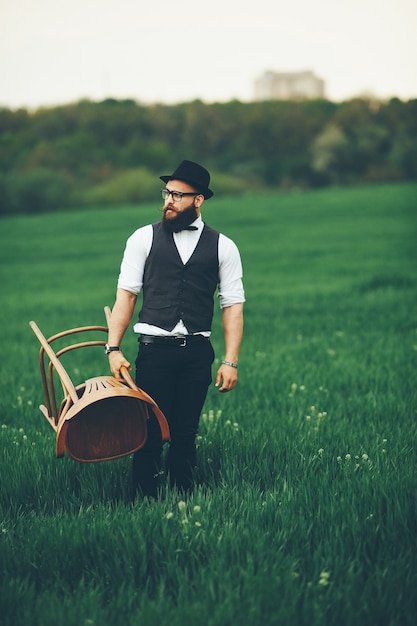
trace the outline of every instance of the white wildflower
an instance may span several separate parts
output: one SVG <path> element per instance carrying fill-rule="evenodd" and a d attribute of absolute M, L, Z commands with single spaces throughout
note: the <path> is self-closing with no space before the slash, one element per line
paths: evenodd
<path fill-rule="evenodd" d="M 322 571 L 320 574 L 319 580 L 318 583 L 319 586 L 325 586 L 329 585 L 330 573 L 331 572 L 326 571 Z"/>
<path fill-rule="evenodd" d="M 178 504 L 178 508 L 181 513 L 185 513 L 187 507 L 185 502 L 183 501 L 179 501 Z"/>

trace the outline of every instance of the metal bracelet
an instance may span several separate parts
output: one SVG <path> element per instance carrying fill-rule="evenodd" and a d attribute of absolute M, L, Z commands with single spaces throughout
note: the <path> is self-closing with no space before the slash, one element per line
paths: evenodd
<path fill-rule="evenodd" d="M 238 363 L 234 363 L 229 361 L 223 360 L 221 362 L 222 364 L 230 366 L 236 369 L 238 368 Z"/>

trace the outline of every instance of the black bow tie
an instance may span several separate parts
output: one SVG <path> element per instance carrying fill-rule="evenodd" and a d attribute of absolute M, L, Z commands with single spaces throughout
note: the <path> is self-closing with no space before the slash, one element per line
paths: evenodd
<path fill-rule="evenodd" d="M 198 227 L 197 226 L 193 226 L 189 225 L 191 226 L 187 226 L 182 229 L 182 230 L 189 231 L 193 231 L 198 230 Z"/>

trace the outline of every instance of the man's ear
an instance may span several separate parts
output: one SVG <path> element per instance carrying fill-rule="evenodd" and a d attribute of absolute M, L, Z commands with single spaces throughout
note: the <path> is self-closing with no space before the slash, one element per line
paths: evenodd
<path fill-rule="evenodd" d="M 202 204 L 204 201 L 204 195 L 202 194 L 200 194 L 195 197 L 195 204 L 196 208 L 200 208 Z"/>

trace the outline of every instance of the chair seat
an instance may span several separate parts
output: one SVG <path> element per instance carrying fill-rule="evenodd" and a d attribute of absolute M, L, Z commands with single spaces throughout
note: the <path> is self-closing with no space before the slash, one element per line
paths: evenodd
<path fill-rule="evenodd" d="M 102 461 L 119 458 L 137 451 L 145 444 L 147 436 L 147 428 L 148 412 L 145 402 L 135 398 L 112 397 L 99 400 L 89 405 L 76 414 L 71 420 L 66 421 L 67 426 L 65 434 L 65 449 L 69 456 L 75 460 L 83 462 Z"/>
<path fill-rule="evenodd" d="M 57 434 L 57 455 L 61 456 L 65 448 L 69 456 L 75 460 L 82 462 L 102 461 L 119 458 L 137 451 L 145 444 L 147 436 L 147 421 L 149 417 L 147 405 L 138 395 L 135 391 L 127 387 L 120 381 L 108 376 L 103 376 L 89 379 L 85 383 L 83 393 L 78 403 L 74 404 L 66 413 L 58 425 Z"/>

